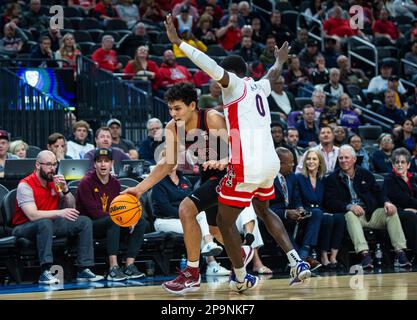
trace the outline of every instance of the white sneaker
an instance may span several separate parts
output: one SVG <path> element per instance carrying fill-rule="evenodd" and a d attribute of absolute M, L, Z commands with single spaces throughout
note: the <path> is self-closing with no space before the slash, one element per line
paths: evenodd
<path fill-rule="evenodd" d="M 216 264 L 212 266 L 208 265 L 207 268 L 206 272 L 206 276 L 226 276 L 230 275 L 230 270 L 227 269 L 221 266 L 220 263 L 216 263 Z"/>
<path fill-rule="evenodd" d="M 218 256 L 223 250 L 223 248 L 215 243 L 216 242 L 210 242 L 206 244 L 201 251 L 201 255 L 204 257 L 211 256 Z"/>

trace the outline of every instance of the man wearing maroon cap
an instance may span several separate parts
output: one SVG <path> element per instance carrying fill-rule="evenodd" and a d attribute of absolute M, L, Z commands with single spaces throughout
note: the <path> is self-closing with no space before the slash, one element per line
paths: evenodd
<path fill-rule="evenodd" d="M 5 130 L 0 130 L 0 178 L 4 178 L 4 170 L 5 160 L 8 159 L 18 159 L 18 157 L 8 152 L 7 152 L 9 148 L 9 135 L 7 131 Z"/>

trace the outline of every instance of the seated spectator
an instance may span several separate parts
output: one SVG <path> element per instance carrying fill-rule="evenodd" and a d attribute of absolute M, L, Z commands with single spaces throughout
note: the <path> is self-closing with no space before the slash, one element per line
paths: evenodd
<path fill-rule="evenodd" d="M 239 27 L 243 27 L 246 23 L 245 24 L 245 19 L 239 14 L 239 10 L 238 5 L 239 4 L 231 2 L 229 5 L 227 12 L 220 20 L 220 27 L 222 27 L 226 26 L 229 22 L 230 16 L 232 15 L 236 15 L 237 17 L 237 24 Z"/>
<path fill-rule="evenodd" d="M 315 112 L 315 119 L 316 123 L 320 124 L 320 117 L 323 112 L 327 109 L 329 108 L 326 104 L 326 94 L 321 90 L 317 89 L 313 91 L 311 98 Z"/>
<path fill-rule="evenodd" d="M 388 86 L 388 80 L 389 78 L 392 74 L 392 67 L 391 63 L 383 60 L 381 63 L 380 70 L 380 75 L 373 77 L 370 81 L 368 87 L 368 94 L 371 93 L 375 95 L 378 94 L 383 93 L 387 90 Z M 402 84 L 400 80 L 398 83 L 398 92 L 401 94 L 405 94 L 406 90 Z"/>
<path fill-rule="evenodd" d="M 404 57 L 404 59 L 414 64 L 417 64 L 417 40 L 416 40 L 412 42 L 411 47 L 411 52 L 407 52 Z M 417 68 L 405 63 L 404 64 L 404 73 L 411 81 L 415 82 L 417 79 Z"/>
<path fill-rule="evenodd" d="M 109 261 L 109 269 L 107 277 L 107 281 L 122 281 L 128 279 L 136 279 L 145 277 L 145 274 L 139 271 L 134 263 L 137 255 L 141 247 L 147 222 L 142 218 L 134 225 L 127 228 L 123 228 L 114 223 L 109 216 L 110 205 L 114 198 L 119 195 L 121 188 L 120 182 L 110 174 L 113 165 L 112 150 L 107 148 L 97 148 L 94 153 L 94 170 L 87 173 L 80 182 L 77 189 L 77 196 L 76 207 L 80 214 L 88 217 L 92 220 L 93 234 L 95 239 L 106 239 L 107 253 Z M 123 269 L 118 266 L 117 255 L 119 251 L 120 241 L 124 236 L 127 236 L 127 249 L 125 266 Z"/>
<path fill-rule="evenodd" d="M 54 26 L 53 27 L 49 26 L 47 31 L 44 32 L 40 35 L 42 36 L 44 35 L 48 36 L 51 40 L 51 47 L 52 51 L 57 52 L 55 51 L 59 50 L 62 37 L 61 33 L 59 28 Z"/>
<path fill-rule="evenodd" d="M 384 8 L 380 9 L 379 18 L 374 23 L 372 27 L 372 32 L 373 30 L 374 37 L 383 37 L 388 39 L 393 44 L 395 44 L 397 40 L 401 37 L 403 37 L 402 33 L 401 33 L 393 22 L 389 20 L 389 12 Z"/>
<path fill-rule="evenodd" d="M 179 3 L 175 4 L 172 9 L 172 17 L 176 17 L 182 13 L 184 13 L 187 8 L 187 12 L 191 17 L 193 21 L 198 21 L 199 16 L 198 11 L 196 7 L 192 2 L 193 1 L 185 0 Z M 190 30 L 193 28 L 189 28 Z"/>
<path fill-rule="evenodd" d="M 11 2 L 5 7 L 5 10 L 3 15 L 0 19 L 0 28 L 2 28 L 7 24 L 11 22 L 15 24 L 17 26 L 21 26 L 23 22 L 22 8 L 19 3 L 15 3 Z"/>
<path fill-rule="evenodd" d="M 113 161 L 112 172 L 115 176 L 119 174 L 118 170 L 122 167 L 122 160 L 130 160 L 129 156 L 122 150 L 116 147 L 114 148 L 111 147 L 112 143 L 112 139 L 111 132 L 110 128 L 106 127 L 102 127 L 96 130 L 95 137 L 96 148 L 111 148 L 112 152 L 112 159 Z M 85 154 L 84 158 L 90 160 L 90 170 L 94 169 L 94 160 L 95 148 Z"/>
<path fill-rule="evenodd" d="M 364 89 L 368 87 L 369 80 L 361 69 L 351 68 L 349 60 L 345 55 L 340 55 L 337 59 L 337 65 L 339 69 L 340 73 L 340 82 L 346 86 L 350 84 L 356 85 Z"/>
<path fill-rule="evenodd" d="M 255 8 L 251 7 L 251 4 L 247 1 L 240 1 L 238 4 L 238 14 L 242 17 L 244 21 L 244 25 L 251 25 L 251 23 L 254 18 L 259 18 L 262 22 L 262 18 Z M 238 26 L 243 27 L 243 24 Z"/>
<path fill-rule="evenodd" d="M 384 133 L 378 138 L 377 142 L 379 146 L 379 150 L 375 151 L 372 156 L 372 161 L 374 172 L 379 173 L 392 173 L 392 163 L 391 159 L 392 151 L 394 147 L 393 139 L 391 134 Z"/>
<path fill-rule="evenodd" d="M 23 15 L 23 20 L 20 25 L 22 28 L 27 29 L 32 32 L 33 31 L 37 33 L 38 35 L 47 29 L 49 25 L 49 19 L 42 10 L 41 4 L 41 0 L 30 0 L 30 10 Z"/>
<path fill-rule="evenodd" d="M 355 165 L 356 161 L 356 154 L 354 149 L 350 145 L 345 145 L 340 148 L 339 159 L 340 169 L 338 169 L 327 178 L 325 184 L 325 208 L 332 213 L 345 213 L 345 217 L 347 225 L 347 230 L 355 248 L 355 252 L 361 256 L 362 260 L 361 264 L 363 269 L 372 269 L 373 265 L 372 258 L 369 252 L 369 247 L 364 235 L 363 227 L 367 227 L 373 229 L 387 229 L 393 246 L 396 253 L 395 266 L 407 267 L 411 265 L 406 256 L 404 250 L 407 248 L 406 241 L 396 207 L 390 202 L 381 188 L 377 185 L 372 172 Z"/>
<path fill-rule="evenodd" d="M 272 122 L 270 126 L 271 126 L 271 133 L 273 140 L 275 149 L 279 147 L 287 147 L 285 146 L 284 135 L 284 130 L 283 125 L 279 122 Z"/>
<path fill-rule="evenodd" d="M 242 37 L 241 30 L 238 25 L 238 16 L 232 13 L 229 17 L 228 23 L 224 26 L 217 30 L 216 31 L 216 36 L 218 40 L 220 45 L 227 51 L 232 51 L 235 46 L 240 42 Z"/>
<path fill-rule="evenodd" d="M 9 143 L 10 139 L 9 134 L 8 132 L 4 130 L 0 130 L 0 178 L 4 178 L 4 174 L 5 174 L 4 170 L 5 160 L 8 159 L 19 159 L 18 156 L 8 152 L 10 144 Z"/>
<path fill-rule="evenodd" d="M 202 41 L 206 46 L 216 44 L 218 43 L 216 35 L 216 31 L 213 27 L 213 17 L 208 14 L 203 14 L 200 18 L 194 33 L 196 38 Z"/>
<path fill-rule="evenodd" d="M 274 65 L 276 59 L 274 54 L 275 50 L 276 42 L 274 35 L 268 35 L 266 41 L 266 46 L 262 53 L 261 53 L 259 58 L 262 63 L 266 69 L 268 69 Z"/>
<path fill-rule="evenodd" d="M 124 138 L 121 137 L 122 135 L 121 123 L 120 120 L 114 118 L 109 120 L 108 121 L 106 125 L 106 126 L 110 128 L 110 130 L 112 138 L 112 143 L 111 147 L 114 148 L 118 148 L 122 150 L 127 154 L 130 155 L 130 154 L 135 155 L 137 152 L 133 142 L 131 140 Z"/>
<path fill-rule="evenodd" d="M 318 247 L 321 251 L 321 262 L 326 271 L 336 270 L 341 267 L 337 260 L 337 255 L 344 238 L 346 226 L 345 220 L 343 214 L 332 214 L 324 213 L 324 177 L 327 171 L 325 162 L 321 153 L 317 150 L 313 149 L 309 149 L 304 158 L 303 169 L 302 173 L 296 174 L 298 184 L 303 207 L 314 215 L 323 216 L 318 237 Z M 330 251 L 330 257 L 327 255 Z"/>
<path fill-rule="evenodd" d="M 240 47 L 241 48 L 233 52 L 235 53 L 233 54 L 241 56 L 246 63 L 257 62 L 259 59 L 260 52 L 257 50 L 253 43 L 251 38 L 247 36 L 243 36 L 241 39 Z"/>
<path fill-rule="evenodd" d="M 139 10 L 140 16 L 142 21 L 147 21 L 153 23 L 158 23 L 164 21 L 165 17 L 165 14 L 161 7 L 160 7 L 159 3 L 156 3 L 155 0 L 141 0 L 139 6 Z"/>
<path fill-rule="evenodd" d="M 330 15 L 330 18 L 324 20 L 323 25 L 323 30 L 326 36 L 330 36 L 337 37 L 339 43 L 344 42 L 343 40 L 347 37 L 356 36 L 365 36 L 359 29 L 355 28 L 354 29 L 350 27 L 350 19 L 346 19 L 342 18 L 342 8 L 339 6 L 334 6 Z"/>
<path fill-rule="evenodd" d="M 417 14 L 417 6 L 415 2 L 411 0 L 394 0 L 392 4 L 392 8 L 395 16 L 407 16 L 414 19 L 416 14 Z"/>
<path fill-rule="evenodd" d="M 223 104 L 220 84 L 211 78 L 210 83 L 209 90 L 209 94 L 206 94 L 202 95 L 198 101 L 198 107 L 201 109 L 206 109 L 213 108 L 217 110 L 222 112 L 222 108 Z"/>
<path fill-rule="evenodd" d="M 132 33 L 122 38 L 118 44 L 118 53 L 120 54 L 127 55 L 131 57 L 134 57 L 138 48 L 141 46 L 146 46 L 150 51 L 152 48 L 152 44 L 147 32 L 146 25 L 142 22 L 137 23 L 132 32 Z"/>
<path fill-rule="evenodd" d="M 395 149 L 392 155 L 393 168 L 393 172 L 386 176 L 384 180 L 384 187 L 387 193 L 389 199 L 398 209 L 398 214 L 400 218 L 405 236 L 407 240 L 407 247 L 413 250 L 413 256 L 417 256 L 417 197 L 417 175 L 408 171 L 411 156 L 409 151 L 404 148 Z"/>
<path fill-rule="evenodd" d="M 401 125 L 404 121 L 406 118 L 404 111 L 397 108 L 396 103 L 396 93 L 394 90 L 388 89 L 385 92 L 385 105 L 379 108 L 378 113 L 378 114 L 394 121 L 394 125 Z"/>
<path fill-rule="evenodd" d="M 100 2 L 96 4 L 92 13 L 93 17 L 94 17 L 100 21 L 103 25 L 104 26 L 106 26 L 108 21 L 114 19 L 119 19 L 119 17 L 118 13 L 116 9 L 112 4 L 112 0 L 103 0 Z"/>
<path fill-rule="evenodd" d="M 288 86 L 288 90 L 295 96 L 300 97 L 304 97 L 309 96 L 314 89 L 313 85 L 310 81 L 308 71 L 300 67 L 300 62 L 298 56 L 293 55 L 288 58 L 288 70 L 284 74 L 285 82 Z"/>
<path fill-rule="evenodd" d="M 319 130 L 315 123 L 315 111 L 313 105 L 308 104 L 303 107 L 303 120 L 299 121 L 296 125 L 296 129 L 298 130 L 299 136 L 299 140 L 298 145 L 304 148 L 316 146 L 319 142 L 318 137 L 318 132 Z"/>
<path fill-rule="evenodd" d="M 291 112 L 299 109 L 294 97 L 292 93 L 284 89 L 285 83 L 284 77 L 280 76 L 280 77 L 271 83 L 271 93 L 267 98 L 271 113 L 272 112 L 278 112 L 279 117 L 282 121 L 287 122 L 288 116 Z"/>
<path fill-rule="evenodd" d="M 354 134 L 350 136 L 349 136 L 347 140 L 347 143 L 352 146 L 356 153 L 356 157 L 357 159 L 356 164 L 360 166 L 365 169 L 370 170 L 369 159 L 369 155 L 367 151 L 362 147 L 362 139 L 358 134 Z"/>
<path fill-rule="evenodd" d="M 0 54 L 5 54 L 9 56 L 14 57 L 21 52 L 24 44 L 27 40 L 27 36 L 22 32 L 20 28 L 18 28 L 14 22 L 8 22 L 4 27 L 4 37 L 0 41 Z M 18 35 L 15 34 L 17 30 Z"/>
<path fill-rule="evenodd" d="M 305 48 L 306 48 L 308 40 L 308 31 L 306 28 L 302 28 L 298 31 L 297 36 L 298 37 L 294 40 L 290 42 L 291 50 L 291 52 L 297 55 Z"/>
<path fill-rule="evenodd" d="M 326 165 L 327 173 L 333 172 L 337 166 L 337 160 L 339 153 L 339 147 L 334 145 L 334 130 L 330 127 L 321 127 L 319 133 L 319 140 L 320 144 L 312 148 L 320 151 L 325 161 Z M 304 154 L 298 165 L 296 169 L 296 173 L 301 173 L 303 169 L 303 165 L 305 154 Z"/>
<path fill-rule="evenodd" d="M 42 68 L 46 67 L 53 68 L 57 68 L 58 66 L 57 62 L 54 60 L 54 56 L 53 52 L 51 48 L 51 41 L 49 37 L 47 36 L 42 36 L 39 40 L 39 44 L 35 47 L 34 48 L 30 55 L 30 59 L 35 59 L 30 63 L 34 67 L 38 67 Z M 47 60 L 49 61 L 44 61 Z"/>
<path fill-rule="evenodd" d="M 305 151 L 302 147 L 298 146 L 299 138 L 299 134 L 297 129 L 295 128 L 288 128 L 284 133 L 284 137 L 287 148 L 287 149 L 291 151 L 294 157 L 294 167 L 293 169 L 295 170 L 301 159 Z"/>
<path fill-rule="evenodd" d="M 193 83 L 193 78 L 191 74 L 187 68 L 183 66 L 177 64 L 174 54 L 172 50 L 166 50 L 163 57 L 163 61 L 159 69 L 159 77 L 158 88 L 164 90 L 173 85 L 178 83 L 185 82 Z"/>
<path fill-rule="evenodd" d="M 414 132 L 414 124 L 412 120 L 410 119 L 405 119 L 401 126 L 397 126 L 399 127 L 393 129 L 394 141 L 394 145 L 395 145 L 394 149 L 401 148 L 401 147 L 406 148 L 409 152 L 413 152 L 416 146 L 417 138 Z"/>
<path fill-rule="evenodd" d="M 78 266 L 77 281 L 96 281 L 103 280 L 102 276 L 95 275 L 91 270 L 94 265 L 94 253 L 92 227 L 91 221 L 88 217 L 79 215 L 79 211 L 75 209 L 75 199 L 69 189 L 65 180 L 61 179 L 58 184 L 63 191 L 59 192 L 53 178 L 55 174 L 58 162 L 55 156 L 52 152 L 44 150 L 39 153 L 36 160 L 35 171 L 30 175 L 19 182 L 16 197 L 16 209 L 12 218 L 12 223 L 14 227 L 12 232 L 13 236 L 26 238 L 36 243 L 41 269 L 41 274 L 39 278 L 39 284 L 58 284 L 59 280 L 49 271 L 53 264 L 53 256 L 52 245 L 54 236 L 74 236 L 78 239 L 77 252 L 77 260 Z"/>
<path fill-rule="evenodd" d="M 326 4 L 324 1 L 320 0 L 316 0 L 314 1 L 310 1 L 310 5 L 306 8 L 304 12 L 306 21 L 308 26 L 313 26 L 313 22 L 314 23 L 312 18 L 316 19 L 322 22 L 325 20 L 326 16 Z"/>
<path fill-rule="evenodd" d="M 22 140 L 15 140 L 10 143 L 9 150 L 10 153 L 17 156 L 20 159 L 26 159 L 27 157 L 27 151 L 29 147 L 27 143 Z"/>
<path fill-rule="evenodd" d="M 168 176 L 167 176 L 152 188 L 152 198 L 153 216 L 155 217 L 154 226 L 156 231 L 183 233 L 183 229 L 179 215 L 179 208 L 182 201 L 192 193 L 192 185 L 190 181 L 182 175 L 181 171 L 177 171 L 176 165 Z M 205 246 L 221 249 L 223 249 L 213 242 L 212 232 L 214 235 L 221 234 L 217 227 L 209 226 L 207 222 L 206 213 L 203 211 L 198 214 L 196 218 L 201 230 L 201 235 Z M 206 275 L 229 275 L 231 272 L 220 265 L 213 256 L 206 257 L 207 267 Z"/>
<path fill-rule="evenodd" d="M 67 150 L 66 155 L 74 159 L 84 159 L 85 154 L 94 148 L 93 144 L 88 143 L 88 137 L 90 129 L 90 125 L 84 120 L 79 121 L 75 122 L 72 128 L 73 134 L 73 138 L 68 141 L 67 146 Z"/>
<path fill-rule="evenodd" d="M 67 153 L 67 145 L 66 138 L 60 133 L 54 133 L 50 135 L 49 135 L 48 139 L 47 148 L 50 151 L 54 154 L 58 162 L 64 159 L 73 159 L 65 153 Z"/>
<path fill-rule="evenodd" d="M 329 71 L 327 67 L 326 69 L 326 63 L 323 55 L 319 54 L 318 53 L 315 57 L 315 63 L 314 67 L 310 72 L 310 77 L 312 81 L 313 85 L 321 84 L 323 85 L 329 82 Z"/>
<path fill-rule="evenodd" d="M 254 17 L 251 24 L 253 32 L 251 37 L 255 44 L 256 43 L 261 44 L 265 44 L 266 42 L 266 38 L 267 38 L 266 34 L 262 28 L 261 18 Z"/>
<path fill-rule="evenodd" d="M 159 156 L 159 153 L 155 154 L 157 148 L 164 142 L 163 131 L 163 126 L 161 121 L 157 118 L 153 118 L 148 120 L 146 126 L 148 133 L 148 137 L 141 141 L 138 147 L 139 151 L 139 158 L 147 161 L 152 164 L 156 164 L 156 160 Z"/>
<path fill-rule="evenodd" d="M 344 93 L 338 98 L 337 103 L 337 111 L 338 115 L 337 116 L 340 121 L 340 125 L 354 131 L 356 131 L 361 124 L 360 117 L 361 113 L 360 109 L 355 108 L 353 111 L 352 105 L 352 101 L 348 94 Z"/>
<path fill-rule="evenodd" d="M 290 42 L 296 37 L 286 24 L 282 22 L 282 18 L 281 13 L 277 10 L 273 10 L 270 16 L 270 23 L 267 25 L 265 34 L 272 34 L 275 36 L 277 45 L 278 44 L 282 44 L 286 41 Z"/>
<path fill-rule="evenodd" d="M 66 33 L 62 38 L 62 43 L 60 49 L 55 52 L 55 59 L 58 60 L 65 60 L 66 63 L 61 62 L 57 62 L 61 68 L 64 67 L 72 67 L 75 72 L 76 66 L 76 60 L 78 55 L 81 55 L 81 52 L 77 48 L 73 34 L 69 33 Z"/>
<path fill-rule="evenodd" d="M 183 31 L 179 33 L 179 37 L 181 38 L 183 42 L 187 43 L 203 52 L 207 52 L 207 46 L 201 41 L 195 37 L 191 30 L 187 29 L 183 29 Z M 186 56 L 183 51 L 179 49 L 178 45 L 174 44 L 173 45 L 173 51 L 176 58 L 182 57 L 186 57 Z"/>
<path fill-rule="evenodd" d="M 104 35 L 101 42 L 102 47 L 95 50 L 95 51 L 92 55 L 92 60 L 96 62 L 100 68 L 112 72 L 117 72 L 124 66 L 120 63 L 117 58 L 117 54 L 115 50 L 113 50 L 114 38 L 110 35 Z"/>
<path fill-rule="evenodd" d="M 407 111 L 409 107 L 404 94 L 399 93 L 399 87 L 400 81 L 398 76 L 396 75 L 392 75 L 388 78 L 387 89 L 387 90 L 391 90 L 395 92 L 395 104 L 396 108 L 403 110 L 405 112 Z M 383 102 L 385 97 L 383 93 L 378 94 L 380 95 L 373 97 Z"/>
<path fill-rule="evenodd" d="M 339 147 L 344 144 L 346 144 L 346 133 L 345 129 L 341 126 L 336 126 L 333 131 L 334 131 L 334 145 L 338 147 Z"/>
<path fill-rule="evenodd" d="M 300 65 L 302 69 L 306 69 L 310 71 L 315 67 L 316 61 L 316 57 L 319 53 L 320 55 L 319 48 L 319 44 L 316 40 L 312 39 L 311 39 L 307 41 L 307 46 L 303 49 L 301 51 L 298 55 L 300 61 Z"/>
<path fill-rule="evenodd" d="M 137 50 L 134 59 L 128 62 L 123 72 L 133 79 L 138 79 L 146 82 L 151 81 L 151 86 L 152 90 L 157 90 L 157 85 L 159 74 L 159 69 L 156 63 L 148 58 L 148 54 L 149 50 L 146 46 L 141 46 L 137 48 Z"/>
<path fill-rule="evenodd" d="M 133 3 L 133 0 L 120 0 L 118 5 L 117 3 L 116 8 L 116 9 L 120 18 L 124 20 L 127 24 L 127 26 L 129 29 L 133 28 L 135 24 L 139 21 L 139 11 L 137 5 Z"/>
<path fill-rule="evenodd" d="M 241 35 L 242 35 L 241 39 L 245 37 L 247 37 L 251 39 L 252 41 L 252 46 L 255 51 L 256 51 L 259 55 L 261 51 L 265 46 L 264 41 L 263 43 L 259 43 L 254 40 L 253 37 L 253 29 L 251 25 L 244 25 L 241 29 Z M 234 49 L 236 51 L 240 50 L 242 47 L 241 41 L 240 43 L 235 46 Z"/>
<path fill-rule="evenodd" d="M 323 90 L 326 94 L 331 96 L 332 98 L 337 99 L 342 96 L 343 93 L 347 92 L 347 90 L 341 82 L 340 84 L 340 71 L 336 68 L 331 68 L 330 71 L 329 77 L 329 81 L 325 86 L 324 84 Z"/>
<path fill-rule="evenodd" d="M 277 153 L 281 164 L 280 171 L 274 182 L 275 195 L 275 199 L 270 201 L 270 209 L 279 216 L 288 232 L 293 243 L 299 254 L 301 259 L 305 260 L 310 263 L 311 269 L 316 269 L 321 265 L 316 260 L 313 267 L 311 263 L 312 259 L 308 258 L 312 248 L 316 246 L 321 222 L 323 215 L 321 211 L 314 211 L 310 217 L 305 216 L 306 212 L 303 207 L 299 188 L 296 177 L 292 170 L 294 163 L 293 156 L 289 150 L 284 148 L 278 148 Z M 297 233 L 298 225 L 305 229 L 301 242 L 299 247 L 297 244 Z"/>
<path fill-rule="evenodd" d="M 174 24 L 179 34 L 183 33 L 186 30 L 192 31 L 194 28 L 194 21 L 196 21 L 190 11 L 190 6 L 188 5 L 182 5 L 180 9 L 180 13 L 174 15 L 174 11 L 173 14 L 174 20 Z"/>
<path fill-rule="evenodd" d="M 88 14 L 88 12 L 96 6 L 96 0 L 68 0 L 68 6 L 80 8 L 87 14 Z"/>

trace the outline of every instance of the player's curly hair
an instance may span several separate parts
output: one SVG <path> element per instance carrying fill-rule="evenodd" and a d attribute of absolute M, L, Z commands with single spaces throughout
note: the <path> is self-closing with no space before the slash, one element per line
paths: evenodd
<path fill-rule="evenodd" d="M 220 65 L 224 69 L 229 72 L 235 73 L 238 77 L 244 77 L 247 73 L 247 65 L 246 63 L 241 56 L 233 55 L 225 57 Z"/>
<path fill-rule="evenodd" d="M 167 103 L 179 100 L 183 101 L 186 105 L 190 105 L 193 102 L 197 102 L 198 101 L 197 92 L 194 85 L 189 83 L 179 83 L 169 88 L 166 92 L 164 96 L 164 98 Z"/>

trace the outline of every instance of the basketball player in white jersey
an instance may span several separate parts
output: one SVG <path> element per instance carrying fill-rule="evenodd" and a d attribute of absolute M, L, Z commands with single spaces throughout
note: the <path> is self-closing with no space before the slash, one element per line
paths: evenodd
<path fill-rule="evenodd" d="M 219 205 L 217 223 L 222 234 L 226 251 L 233 264 L 233 271 L 229 285 L 232 290 L 241 292 L 254 287 L 258 284 L 258 278 L 246 273 L 241 252 L 241 240 L 235 222 L 240 212 L 252 202 L 258 216 L 262 219 L 268 230 L 275 240 L 287 254 L 291 267 L 292 282 L 299 282 L 311 276 L 309 265 L 301 260 L 293 247 L 280 218 L 269 209 L 269 200 L 274 198 L 274 179 L 279 173 L 280 163 L 274 148 L 272 137 L 270 133 L 270 113 L 267 98 L 271 91 L 270 81 L 280 76 L 283 63 L 288 59 L 289 46 L 286 41 L 280 49 L 275 48 L 276 62 L 266 75 L 270 80 L 264 79 L 255 82 L 252 78 L 244 78 L 247 71 L 247 65 L 240 56 L 230 56 L 225 58 L 220 66 L 212 59 L 197 49 L 182 41 L 178 36 L 171 15 L 168 15 L 165 24 L 169 40 L 176 45 L 199 67 L 221 85 L 226 122 L 229 135 L 229 162 L 226 176 L 222 180 L 218 188 L 219 198 Z M 214 168 L 221 163 L 214 161 L 205 164 L 207 168 Z"/>

